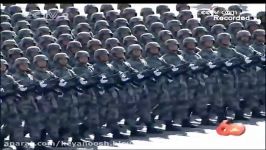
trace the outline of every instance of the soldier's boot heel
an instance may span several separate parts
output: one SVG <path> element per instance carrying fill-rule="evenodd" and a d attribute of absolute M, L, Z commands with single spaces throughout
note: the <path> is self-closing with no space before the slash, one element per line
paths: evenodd
<path fill-rule="evenodd" d="M 119 130 L 118 129 L 114 129 L 112 132 L 113 134 L 113 138 L 116 139 L 129 139 L 129 136 L 127 135 L 121 134 Z"/>
<path fill-rule="evenodd" d="M 237 111 L 236 110 L 234 120 L 240 120 L 247 121 L 250 119 L 246 117 L 245 118 L 243 111 L 239 111 L 241 110 Z"/>
<path fill-rule="evenodd" d="M 146 133 L 141 131 L 138 131 L 137 127 L 132 127 L 130 128 L 131 134 L 131 136 L 143 137 L 146 136 Z"/>
<path fill-rule="evenodd" d="M 182 120 L 182 125 L 181 123 L 182 127 L 193 128 L 197 128 L 198 126 L 197 125 L 193 125 L 189 120 L 190 119 L 186 119 Z"/>
<path fill-rule="evenodd" d="M 201 124 L 201 125 L 210 126 L 215 126 L 217 125 L 208 118 L 210 117 L 202 117 Z"/>
<path fill-rule="evenodd" d="M 155 127 L 153 123 L 148 123 L 146 124 L 147 126 L 147 133 L 154 134 L 159 134 L 163 133 L 163 130 Z"/>
<path fill-rule="evenodd" d="M 98 133 L 95 133 L 94 136 L 94 140 L 92 141 L 97 142 L 110 142 L 111 140 L 111 138 L 110 137 L 106 137 Z"/>
<path fill-rule="evenodd" d="M 168 122 L 165 122 L 166 127 L 166 131 L 182 131 L 181 127 L 180 127 L 176 125 L 172 122 L 170 121 L 166 121 Z"/>
<path fill-rule="evenodd" d="M 252 116 L 250 117 L 254 118 L 258 118 L 265 119 L 266 118 L 265 114 L 262 114 L 259 108 L 255 108 L 253 109 L 252 110 Z"/>

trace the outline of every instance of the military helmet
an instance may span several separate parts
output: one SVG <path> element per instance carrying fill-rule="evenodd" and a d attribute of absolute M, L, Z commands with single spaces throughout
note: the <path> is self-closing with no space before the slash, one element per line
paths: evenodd
<path fill-rule="evenodd" d="M 152 34 L 153 32 L 153 35 L 158 28 L 161 32 L 161 30 L 165 30 L 165 27 L 163 23 L 159 22 L 155 22 L 151 24 L 149 29 Z"/>
<path fill-rule="evenodd" d="M 93 23 L 94 23 L 99 20 L 106 20 L 105 16 L 104 16 L 103 12 L 96 12 L 92 14 L 90 18 L 90 22 Z"/>
<path fill-rule="evenodd" d="M 217 30 L 220 30 L 224 32 L 226 31 L 226 27 L 222 24 L 217 24 L 211 27 L 211 34 L 213 34 L 213 35 L 217 33 Z"/>
<path fill-rule="evenodd" d="M 77 34 L 76 39 L 78 41 L 82 43 L 80 44 L 86 44 L 81 42 L 82 41 L 88 41 L 92 39 L 91 33 L 90 35 L 88 32 L 81 32 Z"/>
<path fill-rule="evenodd" d="M 43 60 L 41 61 L 48 61 L 48 57 L 46 55 L 40 54 L 35 56 L 34 56 L 33 61 L 34 65 L 37 61 Z"/>
<path fill-rule="evenodd" d="M 181 19 L 182 17 L 186 15 L 190 17 L 188 18 L 193 18 L 193 15 L 191 11 L 189 10 L 183 10 L 179 11 L 179 13 L 177 17 L 180 21 L 184 19 Z"/>
<path fill-rule="evenodd" d="M 7 12 L 9 15 L 10 16 L 14 15 L 16 13 L 22 13 L 22 11 L 21 7 L 20 7 L 16 5 L 12 5 L 8 7 L 8 12 Z"/>
<path fill-rule="evenodd" d="M 207 26 L 208 24 L 211 28 L 211 26 L 215 25 L 216 20 L 215 22 L 214 17 L 215 16 L 206 16 L 203 21 L 203 24 Z M 209 23 L 213 22 L 212 23 L 212 24 Z"/>
<path fill-rule="evenodd" d="M 90 49 L 91 49 L 92 45 L 98 45 L 102 46 L 102 42 L 99 40 L 94 38 L 90 40 L 87 42 L 87 48 Z"/>
<path fill-rule="evenodd" d="M 205 12 L 209 12 L 209 9 L 205 8 L 202 9 L 199 9 L 197 12 L 197 17 L 203 19 L 207 16 L 210 16 L 211 14 Z"/>
<path fill-rule="evenodd" d="M 61 46 L 57 43 L 51 43 L 47 45 L 47 52 L 49 53 L 53 50 L 59 50 L 60 53 L 62 50 Z M 70 42 L 69 41 L 69 43 L 70 43 Z"/>
<path fill-rule="evenodd" d="M 64 10 L 69 7 L 73 7 L 75 5 L 72 3 L 61 3 L 60 6 L 60 8 Z"/>
<path fill-rule="evenodd" d="M 208 32 L 206 28 L 202 26 L 199 26 L 195 28 L 192 30 L 192 35 L 193 37 L 197 37 L 199 33 L 207 34 Z"/>
<path fill-rule="evenodd" d="M 78 58 L 83 56 L 88 57 L 90 57 L 89 53 L 86 51 L 82 51 L 84 50 L 76 52 L 75 57 L 75 59 L 79 59 Z"/>
<path fill-rule="evenodd" d="M 101 30 L 102 29 L 106 29 L 110 28 L 110 27 L 109 23 L 105 20 L 99 20 L 94 24 L 94 28 L 95 32 L 97 32 Z"/>
<path fill-rule="evenodd" d="M 257 26 L 258 28 L 259 24 L 256 20 L 249 20 L 245 22 L 245 29 L 248 29 L 252 26 Z"/>
<path fill-rule="evenodd" d="M 1 14 L 0 17 L 1 22 L 9 22 L 10 24 L 11 20 L 10 16 L 3 14 Z"/>
<path fill-rule="evenodd" d="M 17 32 L 21 29 L 28 28 L 29 30 L 30 26 L 29 22 L 25 20 L 20 20 L 22 21 L 19 21 L 16 23 L 14 28 L 15 32 Z"/>
<path fill-rule="evenodd" d="M 51 31 L 49 27 L 45 26 L 42 26 L 38 28 L 35 35 L 37 36 L 35 37 L 39 37 L 43 35 L 51 35 Z"/>
<path fill-rule="evenodd" d="M 19 47 L 22 49 L 27 48 L 25 46 L 30 44 L 32 46 L 36 46 L 37 44 L 35 40 L 31 37 L 24 37 L 24 39 L 23 37 L 19 43 Z"/>
<path fill-rule="evenodd" d="M 166 23 L 166 29 L 171 30 L 172 28 L 172 27 L 176 26 L 180 26 L 181 28 L 182 24 L 179 20 L 174 19 L 176 20 L 171 20 Z"/>
<path fill-rule="evenodd" d="M 112 47 L 113 49 L 113 47 L 121 45 L 118 39 L 116 38 L 108 38 L 105 42 L 104 44 L 106 45 L 104 47 L 109 50 L 111 50 Z"/>
<path fill-rule="evenodd" d="M 132 17 L 129 21 L 129 25 L 132 29 L 135 25 L 141 24 L 144 24 L 143 19 L 140 17 L 135 16 L 137 17 Z"/>
<path fill-rule="evenodd" d="M 15 13 L 15 14 L 11 16 L 11 23 L 14 27 L 16 22 L 17 24 L 17 22 L 22 20 L 26 20 L 28 18 L 24 15 L 26 14 L 20 13 Z"/>
<path fill-rule="evenodd" d="M 33 10 L 40 10 L 40 7 L 36 4 L 32 3 L 28 3 L 30 4 L 27 4 L 25 9 L 27 13 L 28 12 L 31 12 Z"/>
<path fill-rule="evenodd" d="M 255 39 L 256 39 L 257 36 L 265 36 L 265 30 L 263 29 L 256 29 L 252 34 L 252 38 Z"/>
<path fill-rule="evenodd" d="M 265 19 L 266 12 L 265 11 L 261 11 L 257 13 L 256 18 L 262 20 L 263 20 L 264 17 Z"/>
<path fill-rule="evenodd" d="M 5 40 L 1 45 L 1 47 L 2 51 L 5 47 L 5 46 L 9 45 L 13 45 L 14 47 L 18 47 L 18 46 L 17 42 L 13 39 L 7 39 L 9 40 Z"/>
<path fill-rule="evenodd" d="M 34 31 L 38 28 L 42 26 L 48 26 L 48 22 L 46 18 L 37 18 L 31 21 L 31 25 L 30 25 L 32 30 L 34 30 Z"/>
<path fill-rule="evenodd" d="M 45 13 L 44 15 L 41 10 L 31 10 L 28 15 L 27 18 L 28 21 L 31 22 L 31 20 L 38 18 L 42 18 L 45 17 Z"/>
<path fill-rule="evenodd" d="M 53 61 L 56 62 L 60 59 L 63 58 L 69 59 L 69 56 L 65 53 L 58 53 L 54 56 Z"/>
<path fill-rule="evenodd" d="M 119 53 L 126 53 L 125 49 L 121 46 L 116 46 L 112 48 L 111 51 L 112 56 L 113 56 Z"/>
<path fill-rule="evenodd" d="M 101 55 L 109 55 L 109 53 L 106 49 L 100 48 L 102 49 L 97 49 L 94 53 L 94 60 L 98 60 L 98 57 Z"/>
<path fill-rule="evenodd" d="M 229 38 L 231 41 L 231 35 L 229 33 L 223 32 L 225 33 L 220 33 L 217 35 L 216 42 L 219 43 L 220 43 L 221 40 L 225 38 Z"/>
<path fill-rule="evenodd" d="M 34 52 L 41 54 L 42 52 L 38 46 L 31 46 L 26 49 L 26 54 L 24 55 L 28 56 L 32 55 L 30 54 Z"/>
<path fill-rule="evenodd" d="M 26 29 L 23 29 L 19 30 L 17 34 L 17 38 L 22 39 L 24 37 L 33 37 L 34 34 L 33 33 L 30 29 L 24 28 Z"/>
<path fill-rule="evenodd" d="M 19 55 L 23 56 L 23 51 L 19 48 L 12 48 L 8 50 L 8 55 L 9 57 L 14 54 L 21 54 Z"/>
<path fill-rule="evenodd" d="M 158 15 L 156 14 L 153 14 L 146 16 L 145 20 L 145 24 L 146 26 L 150 26 L 152 23 L 156 22 L 160 22 L 161 21 Z"/>
<path fill-rule="evenodd" d="M 1 66 L 3 64 L 4 66 L 5 64 L 8 70 L 9 65 L 7 61 L 4 59 L 0 59 L 1 61 Z"/>
<path fill-rule="evenodd" d="M 166 5 L 158 5 L 156 8 L 156 13 L 159 14 L 164 14 L 162 13 L 166 12 L 170 11 L 170 8 Z"/>
<path fill-rule="evenodd" d="M 64 16 L 58 16 L 55 21 L 56 22 L 56 26 L 62 25 L 66 25 L 70 26 L 70 19 L 69 21 L 68 17 Z"/>
<path fill-rule="evenodd" d="M 141 42 L 144 46 L 145 45 L 150 42 L 155 42 L 156 40 L 155 36 L 153 34 L 149 33 L 145 33 L 141 35 L 140 38 L 140 44 Z"/>
<path fill-rule="evenodd" d="M 75 29 L 77 33 L 84 32 L 91 32 L 91 27 L 88 23 L 84 22 L 82 23 L 77 24 L 77 25 Z"/>
<path fill-rule="evenodd" d="M 125 8 L 130 7 L 132 6 L 128 3 L 118 3 L 117 5 L 117 9 L 121 10 L 122 12 Z"/>
<path fill-rule="evenodd" d="M 142 8 L 141 8 L 140 12 L 140 16 L 143 16 L 144 20 L 146 16 L 153 14 L 155 14 L 155 13 L 152 8 L 146 7 Z"/>
<path fill-rule="evenodd" d="M 109 35 L 109 38 L 114 36 L 113 35 L 113 34 L 111 30 L 107 28 L 103 29 L 102 28 L 99 32 L 98 30 L 97 38 L 102 41 L 107 40 L 105 39 L 104 38 L 105 35 Z"/>
<path fill-rule="evenodd" d="M 241 14 L 240 12 L 240 17 L 251 17 L 249 18 L 253 20 L 254 18 L 254 17 L 251 13 L 247 12 L 242 12 Z"/>
<path fill-rule="evenodd" d="M 150 48 L 154 47 L 159 48 L 160 51 L 160 47 L 159 43 L 155 42 L 150 42 L 146 44 L 145 47 L 145 51 L 146 55 L 148 52 L 149 54 Z"/>
<path fill-rule="evenodd" d="M 30 61 L 25 57 L 19 57 L 21 58 L 17 58 L 15 61 L 14 65 L 17 66 L 20 64 L 30 64 Z"/>
<path fill-rule="evenodd" d="M 197 44 L 197 40 L 193 37 L 186 37 L 183 41 L 182 45 L 184 46 L 189 43 L 193 43 Z"/>
<path fill-rule="evenodd" d="M 117 28 L 124 26 L 128 27 L 129 25 L 128 21 L 124 18 L 118 18 L 114 20 L 114 27 Z"/>
<path fill-rule="evenodd" d="M 56 42 L 56 38 L 50 35 L 42 35 L 39 39 L 39 43 L 41 46 L 44 42 L 49 41 L 51 43 L 52 43 Z"/>
<path fill-rule="evenodd" d="M 172 44 L 179 45 L 178 41 L 175 39 L 169 39 L 165 41 L 164 44 L 166 47 L 167 47 Z"/>
<path fill-rule="evenodd" d="M 193 29 L 192 25 L 197 25 L 194 27 L 200 26 L 201 25 L 198 19 L 193 18 L 189 18 L 191 19 L 188 19 L 185 25 L 186 25 L 186 28 L 188 28 L 192 30 Z"/>
<path fill-rule="evenodd" d="M 118 28 L 117 28 L 114 34 L 114 38 L 115 37 L 122 41 L 123 38 L 128 35 L 131 35 L 131 30 L 127 27 L 123 26 Z"/>
<path fill-rule="evenodd" d="M 142 51 L 143 51 L 142 47 L 138 44 L 132 44 L 128 46 L 127 51 L 127 55 L 130 55 L 133 50 L 138 49 Z"/>
<path fill-rule="evenodd" d="M 176 11 L 189 10 L 190 10 L 190 6 L 187 4 L 176 4 Z"/>
<path fill-rule="evenodd" d="M 0 31 L 8 30 L 13 31 L 13 29 L 12 25 L 8 22 L 2 22 L 0 26 Z"/>
<path fill-rule="evenodd" d="M 120 17 L 126 18 L 127 20 L 131 20 L 129 19 L 135 16 L 137 16 L 137 13 L 135 9 L 130 7 L 126 7 L 128 8 L 123 9 L 123 11 L 121 11 L 120 15 L 122 16 Z"/>
<path fill-rule="evenodd" d="M 213 11 L 218 12 L 218 15 L 223 15 L 223 13 L 221 13 L 226 11 L 226 9 L 224 7 L 216 6 L 213 8 Z"/>
<path fill-rule="evenodd" d="M 233 11 L 242 12 L 242 9 L 240 5 L 232 5 L 228 7 L 229 12 L 230 11 Z"/>
<path fill-rule="evenodd" d="M 83 15 L 76 15 L 73 20 L 73 26 L 75 27 L 80 23 L 86 23 L 87 22 L 87 18 Z"/>
<path fill-rule="evenodd" d="M 139 25 L 135 25 L 132 29 L 132 30 L 133 35 L 137 36 L 135 35 L 140 31 L 147 33 L 148 31 L 148 30 L 145 25 L 141 24 L 137 24 Z"/>
<path fill-rule="evenodd" d="M 238 30 L 236 37 L 238 41 L 241 37 L 246 36 L 251 37 L 251 33 L 249 31 L 245 30 L 240 30 L 239 32 Z"/>
<path fill-rule="evenodd" d="M 160 19 L 165 25 L 168 21 L 174 20 L 178 19 L 177 18 L 173 12 L 163 12 L 165 13 L 161 14 Z"/>
<path fill-rule="evenodd" d="M 97 6 L 91 4 L 87 4 L 84 8 L 85 15 L 86 14 L 89 16 L 93 14 L 94 13 L 99 11 Z"/>
<path fill-rule="evenodd" d="M 52 8 L 54 8 L 58 9 L 58 8 L 57 4 L 53 3 L 46 3 L 44 6 L 44 10 L 48 10 Z"/>
<path fill-rule="evenodd" d="M 0 38 L 1 36 L 1 41 L 4 41 L 10 39 L 14 39 L 16 35 L 14 31 L 4 30 L 5 31 L 1 31 Z"/>
<path fill-rule="evenodd" d="M 170 38 L 173 38 L 173 36 L 171 32 L 172 31 L 166 30 L 161 30 L 158 34 L 159 39 L 162 40 L 163 40 L 163 37 L 166 36 L 170 36 Z"/>
<path fill-rule="evenodd" d="M 123 45 L 127 47 L 128 45 L 129 47 L 130 43 L 134 44 L 132 43 L 137 44 L 138 42 L 137 38 L 133 35 L 127 35 L 129 36 L 125 36 L 123 39 Z"/>
<path fill-rule="evenodd" d="M 211 35 L 204 35 L 200 37 L 199 43 L 201 44 L 206 41 L 211 41 L 215 42 L 215 40 L 213 36 Z"/>
<path fill-rule="evenodd" d="M 71 28 L 69 26 L 65 25 L 59 25 L 61 26 L 57 26 L 53 34 L 54 34 L 54 36 L 58 38 L 60 35 L 66 33 L 71 34 Z"/>
<path fill-rule="evenodd" d="M 187 36 L 192 36 L 192 34 L 191 30 L 190 30 L 186 28 L 182 28 L 184 29 L 180 29 L 177 33 L 177 39 L 181 39 L 181 35 L 182 36 L 185 34 L 189 35 Z"/>
<path fill-rule="evenodd" d="M 228 32 L 231 33 L 235 33 L 235 30 L 238 28 L 241 30 L 245 29 L 244 28 L 243 24 L 240 22 L 233 22 L 229 24 L 228 28 Z"/>
<path fill-rule="evenodd" d="M 106 13 L 106 12 L 110 10 L 114 10 L 113 6 L 110 4 L 102 4 L 100 8 L 100 12 Z"/>
<path fill-rule="evenodd" d="M 82 49 L 82 44 L 78 41 L 72 41 L 68 42 L 66 50 L 69 51 L 69 49 L 73 48 L 77 48 Z"/>
<path fill-rule="evenodd" d="M 118 11 L 116 10 L 110 10 L 106 12 L 105 15 L 107 21 L 111 22 L 112 20 L 112 23 L 115 19 L 119 18 L 120 15 Z"/>
<path fill-rule="evenodd" d="M 72 7 L 66 7 L 68 8 L 64 9 L 64 13 L 67 13 L 68 14 L 68 18 L 74 18 L 75 16 L 80 14 L 79 10 L 75 7 L 71 6 Z"/>

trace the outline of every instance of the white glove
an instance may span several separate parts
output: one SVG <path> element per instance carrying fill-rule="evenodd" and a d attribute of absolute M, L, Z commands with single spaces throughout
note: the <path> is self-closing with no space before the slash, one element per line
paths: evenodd
<path fill-rule="evenodd" d="M 144 74 L 143 76 L 140 72 L 139 74 L 137 74 L 138 79 L 140 79 L 144 78 Z"/>
<path fill-rule="evenodd" d="M 265 56 L 262 56 L 261 58 L 262 59 L 260 60 L 265 62 Z"/>
<path fill-rule="evenodd" d="M 40 95 L 36 97 L 37 100 L 41 100 L 42 99 L 42 95 L 41 97 Z"/>
<path fill-rule="evenodd" d="M 128 80 L 130 79 L 128 78 L 127 77 L 123 72 L 121 75 L 121 80 L 124 82 Z"/>
<path fill-rule="evenodd" d="M 0 91 L 2 92 L 6 91 L 2 88 L 0 88 Z"/>
<path fill-rule="evenodd" d="M 260 67 L 256 66 L 256 71 L 260 71 L 262 69 Z"/>
<path fill-rule="evenodd" d="M 208 75 L 204 74 L 203 75 L 204 78 L 208 78 Z"/>
<path fill-rule="evenodd" d="M 179 70 L 180 69 L 174 66 L 172 69 L 173 72 L 175 72 Z"/>
<path fill-rule="evenodd" d="M 214 63 L 210 62 L 208 64 L 209 68 L 213 69 L 214 68 L 217 66 L 212 64 Z"/>
<path fill-rule="evenodd" d="M 41 88 L 42 87 L 43 88 L 47 86 L 48 85 L 43 82 L 45 81 L 41 81 L 39 84 Z"/>
<path fill-rule="evenodd" d="M 63 87 L 68 83 L 63 79 L 61 79 L 59 83 L 59 86 Z"/>
<path fill-rule="evenodd" d="M 199 67 L 194 65 L 193 63 L 190 67 L 192 70 L 195 70 L 199 68 Z"/>
<path fill-rule="evenodd" d="M 19 90 L 24 92 L 25 91 L 27 90 L 27 87 L 24 87 L 24 85 L 19 85 Z"/>
<path fill-rule="evenodd" d="M 84 78 L 80 78 L 79 80 L 82 85 L 84 85 L 88 83 Z"/>
<path fill-rule="evenodd" d="M 232 66 L 232 63 L 227 61 L 226 60 L 225 65 L 228 67 Z"/>
<path fill-rule="evenodd" d="M 169 79 L 168 80 L 169 83 L 173 82 L 173 80 Z"/>
<path fill-rule="evenodd" d="M 98 94 L 102 95 L 106 92 L 103 90 L 98 92 L 100 93 Z"/>
<path fill-rule="evenodd" d="M 103 84 L 108 82 L 108 81 L 105 75 L 102 75 L 101 78 L 100 82 Z"/>
<path fill-rule="evenodd" d="M 252 62 L 253 61 L 249 59 L 249 58 L 248 56 L 245 60 L 246 63 L 248 64 Z"/>
<path fill-rule="evenodd" d="M 156 76 L 160 76 L 161 74 L 161 73 L 157 68 L 154 72 L 154 73 Z"/>

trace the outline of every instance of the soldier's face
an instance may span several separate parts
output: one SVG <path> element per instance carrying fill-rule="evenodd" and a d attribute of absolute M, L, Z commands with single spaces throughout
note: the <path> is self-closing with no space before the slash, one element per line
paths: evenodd
<path fill-rule="evenodd" d="M 108 62 L 109 58 L 109 56 L 105 54 L 104 55 L 100 55 L 99 58 L 100 62 Z"/>
<path fill-rule="evenodd" d="M 19 70 L 24 71 L 28 71 L 29 66 L 28 65 L 27 63 L 21 63 L 23 64 L 19 64 Z"/>
<path fill-rule="evenodd" d="M 265 43 L 265 35 L 259 35 L 256 37 L 256 41 L 260 42 L 261 43 Z"/>
<path fill-rule="evenodd" d="M 229 46 L 230 44 L 230 39 L 228 38 L 224 38 L 221 40 L 221 44 L 224 46 Z"/>
<path fill-rule="evenodd" d="M 171 52 L 176 52 L 178 49 L 178 45 L 176 44 L 170 44 L 168 47 L 168 48 L 170 51 Z"/>
<path fill-rule="evenodd" d="M 173 38 L 169 35 L 166 35 L 162 37 L 162 40 L 163 42 L 167 40 Z"/>
<path fill-rule="evenodd" d="M 70 50 L 72 54 L 74 54 L 80 50 L 79 48 L 71 48 Z"/>
<path fill-rule="evenodd" d="M 16 46 L 14 45 L 9 44 L 11 45 L 6 45 L 5 48 L 7 50 L 14 48 L 16 48 Z"/>
<path fill-rule="evenodd" d="M 60 52 L 60 50 L 56 49 L 52 49 L 49 54 L 49 55 L 53 57 L 54 55 Z"/>
<path fill-rule="evenodd" d="M 0 69 L 1 73 L 4 73 L 6 71 L 7 67 L 6 65 L 2 64 L 1 63 L 1 68 Z"/>
<path fill-rule="evenodd" d="M 98 44 L 95 44 L 91 46 L 91 50 L 96 51 L 98 49 L 102 48 L 102 46 Z"/>
<path fill-rule="evenodd" d="M 116 55 L 115 55 L 117 59 L 122 60 L 120 59 L 125 59 L 125 56 L 123 52 L 118 52 L 120 53 L 116 53 Z"/>
<path fill-rule="evenodd" d="M 37 66 L 40 68 L 46 68 L 47 66 L 47 61 L 43 60 L 39 60 L 38 62 L 37 60 Z"/>
<path fill-rule="evenodd" d="M 68 62 L 68 59 L 66 58 L 63 58 L 59 59 L 59 64 L 62 66 L 66 66 Z"/>
<path fill-rule="evenodd" d="M 213 44 L 214 42 L 210 40 L 206 40 L 203 45 L 204 45 L 204 47 L 208 48 L 212 48 L 213 46 Z"/>
<path fill-rule="evenodd" d="M 132 52 L 133 57 L 136 57 L 137 58 L 141 56 L 141 50 L 139 49 L 134 49 Z"/>
<path fill-rule="evenodd" d="M 176 32 L 176 33 L 182 28 L 179 26 L 173 26 L 172 29 L 172 31 Z"/>
<path fill-rule="evenodd" d="M 87 64 L 89 59 L 89 58 L 85 56 L 81 56 L 80 58 L 79 56 L 79 62 L 82 64 Z"/>
<path fill-rule="evenodd" d="M 186 44 L 187 49 L 191 50 L 195 49 L 196 45 L 195 43 L 190 42 Z"/>
<path fill-rule="evenodd" d="M 159 53 L 159 48 L 155 47 L 151 47 L 150 49 L 150 53 L 154 55 L 160 54 Z"/>
<path fill-rule="evenodd" d="M 14 54 L 10 57 L 14 60 L 22 56 L 20 55 L 22 54 L 16 53 Z"/>
<path fill-rule="evenodd" d="M 257 29 L 258 29 L 258 26 L 257 25 L 253 25 L 249 27 L 249 31 L 251 31 L 251 33 Z"/>
<path fill-rule="evenodd" d="M 248 36 L 244 36 L 240 37 L 241 41 L 245 43 L 248 43 L 250 41 L 250 37 Z"/>

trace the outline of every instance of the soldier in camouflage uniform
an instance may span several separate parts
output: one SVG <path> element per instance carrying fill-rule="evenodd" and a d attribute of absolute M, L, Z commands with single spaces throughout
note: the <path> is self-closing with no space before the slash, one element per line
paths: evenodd
<path fill-rule="evenodd" d="M 80 42 L 78 41 L 71 41 L 67 44 L 66 51 L 70 59 L 69 60 L 69 65 L 73 67 L 73 65 L 74 67 L 76 62 L 75 59 L 75 55 L 77 52 L 82 50 L 82 46 Z"/>
<path fill-rule="evenodd" d="M 11 74 L 15 73 L 15 69 L 14 64 L 16 59 L 20 57 L 24 57 L 22 56 L 24 55 L 21 49 L 17 48 L 12 48 L 8 50 L 8 56 L 7 60 L 10 65 L 11 66 L 7 69 L 9 69 L 9 73 L 13 73 Z"/>
<path fill-rule="evenodd" d="M 264 117 L 260 114 L 259 103 L 259 98 L 256 94 L 257 90 L 255 87 L 256 87 L 258 82 L 262 82 L 260 81 L 258 81 L 256 77 L 255 79 L 254 76 L 256 76 L 257 72 L 256 71 L 256 66 L 254 66 L 247 68 L 246 71 L 240 74 L 239 79 L 240 81 L 238 87 L 240 88 L 238 89 L 240 98 L 244 99 L 247 103 L 248 108 L 252 110 L 252 116 L 257 117 Z M 257 55 L 258 56 L 262 56 L 262 54 L 255 50 L 251 47 L 249 47 L 251 39 L 251 35 L 249 31 L 245 30 L 241 30 L 237 33 L 237 37 L 238 43 L 235 48 L 237 52 L 238 52 L 246 56 L 247 57 L 252 57 Z M 259 69 L 258 67 L 257 70 Z"/>
<path fill-rule="evenodd" d="M 244 29 L 244 27 L 242 23 L 240 22 L 233 22 L 229 24 L 227 32 L 230 34 L 232 38 L 232 43 L 231 41 L 232 46 L 235 46 L 237 44 L 237 40 L 236 36 L 237 32 Z"/>
<path fill-rule="evenodd" d="M 211 74 L 209 74 L 208 78 L 205 79 L 207 93 L 208 97 L 207 96 L 209 104 L 211 104 L 211 110 L 209 115 L 211 115 L 213 113 L 217 115 L 218 117 L 218 122 L 220 122 L 225 119 L 227 119 L 224 117 L 226 117 L 223 111 L 222 91 L 221 90 L 221 81 L 219 77 L 220 72 L 216 71 Z M 213 63 L 216 61 L 217 57 L 217 53 L 214 48 L 214 46 L 215 40 L 213 36 L 209 35 L 202 35 L 204 36 L 200 37 L 199 44 L 200 49 L 201 47 L 201 51 L 199 52 L 198 53 L 204 61 Z M 203 121 L 202 124 L 208 124 L 208 122 L 204 123 Z M 215 66 L 210 66 L 213 67 L 217 67 Z"/>
<path fill-rule="evenodd" d="M 47 53 L 46 57 L 47 56 L 49 61 L 48 62 L 48 66 L 49 70 L 50 70 L 52 71 L 55 67 L 53 60 L 53 57 L 58 53 L 62 52 L 62 49 L 60 45 L 56 43 L 50 43 L 49 45 L 48 43 L 47 49 Z"/>
<path fill-rule="evenodd" d="M 140 86 L 142 87 L 134 90 L 139 95 L 137 105 L 138 115 L 140 116 L 140 120 L 139 123 L 144 123 L 147 127 L 147 132 L 150 133 L 161 133 L 162 131 L 161 129 L 155 128 L 154 123 L 151 117 L 152 108 L 150 99 L 149 98 L 149 92 L 146 83 L 147 81 L 143 81 Z M 127 52 L 127 57 L 129 57 L 127 61 L 131 66 L 139 72 L 145 72 L 149 67 L 146 61 L 142 57 L 143 50 L 141 46 L 138 44 L 133 44 L 129 46 Z"/>
<path fill-rule="evenodd" d="M 60 78 L 59 86 L 63 88 L 62 89 L 63 95 L 59 95 L 58 98 L 58 106 L 60 117 L 61 118 L 58 118 L 61 128 L 64 132 L 64 128 L 66 132 L 62 133 L 61 138 L 62 141 L 67 141 L 67 138 L 71 133 L 74 140 L 78 140 L 79 138 L 79 131 L 78 124 L 80 120 L 79 119 L 78 104 L 77 91 L 72 88 L 72 87 L 78 83 L 70 79 L 76 79 L 76 75 L 73 70 L 70 69 L 66 66 L 68 66 L 69 58 L 66 53 L 57 53 L 54 57 L 54 64 L 56 65 L 55 69 L 53 73 L 58 77 Z"/>
<path fill-rule="evenodd" d="M 131 135 L 139 135 L 137 136 L 144 135 L 140 132 L 138 132 L 136 125 L 137 124 L 136 120 L 138 116 L 137 113 L 137 104 L 140 99 L 139 95 L 136 92 L 137 86 L 136 86 L 131 83 L 126 83 L 119 92 L 120 116 L 121 118 L 125 118 L 125 123 L 131 131 Z M 129 80 L 130 75 L 133 73 L 137 73 L 138 71 L 132 68 L 129 63 L 124 60 L 126 60 L 125 55 L 126 52 L 124 48 L 120 46 L 115 46 L 117 47 L 112 48 L 111 52 L 112 56 L 112 63 L 111 63 L 117 71 L 124 73 L 125 77 L 124 76 L 125 80 Z"/>
<path fill-rule="evenodd" d="M 234 69 L 228 74 L 220 74 L 220 76 L 222 84 L 222 96 L 224 105 L 227 106 L 234 111 L 236 120 L 244 120 L 248 119 L 244 116 L 244 112 L 241 110 L 239 97 L 237 97 L 237 91 L 238 89 L 236 85 L 238 85 L 239 79 L 239 73 L 238 69 Z M 234 57 L 241 59 L 245 58 L 245 56 L 239 53 L 234 49 L 230 47 L 230 42 L 231 38 L 230 34 L 226 33 L 221 33 L 217 36 L 216 43 L 218 44 L 217 53 L 217 59 L 220 60 L 228 60 L 233 58 Z M 229 66 L 233 64 L 227 62 L 226 65 Z M 225 112 L 226 114 L 226 109 Z"/>
<path fill-rule="evenodd" d="M 92 39 L 89 41 L 88 40 L 87 46 L 85 50 L 88 52 L 89 52 L 89 54 L 90 56 L 94 56 L 94 52 L 98 49 L 102 48 L 102 42 L 99 40 L 94 38 Z M 95 61 L 93 57 L 91 57 L 89 60 L 89 61 L 91 64 L 95 63 Z"/>

